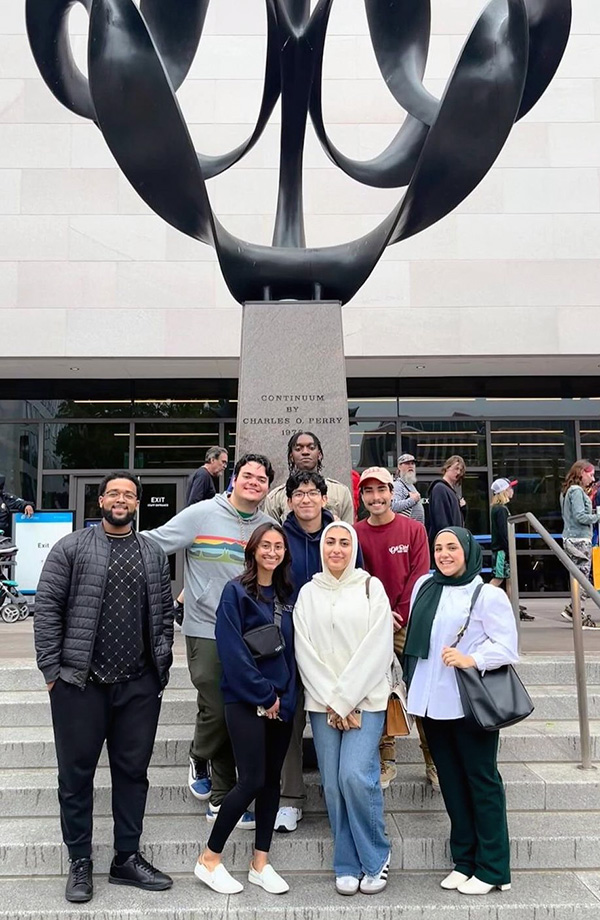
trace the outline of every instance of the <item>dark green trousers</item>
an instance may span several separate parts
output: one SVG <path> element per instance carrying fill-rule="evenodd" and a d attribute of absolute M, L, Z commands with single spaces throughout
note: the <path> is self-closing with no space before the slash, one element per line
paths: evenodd
<path fill-rule="evenodd" d="M 215 640 L 186 636 L 187 661 L 192 682 L 197 691 L 197 711 L 194 736 L 189 752 L 196 758 L 211 762 L 212 793 L 210 798 L 211 804 L 218 806 L 226 795 L 236 784 L 235 760 L 225 721 L 223 697 L 220 687 L 222 671 Z"/>
<path fill-rule="evenodd" d="M 499 732 L 471 731 L 466 727 L 464 719 L 448 720 L 435 720 L 425 717 L 422 722 L 438 774 L 442 794 L 451 823 L 450 847 L 456 870 L 469 876 L 474 875 L 486 884 L 499 885 L 510 883 L 510 858 L 505 796 L 503 782 L 497 767 Z"/>

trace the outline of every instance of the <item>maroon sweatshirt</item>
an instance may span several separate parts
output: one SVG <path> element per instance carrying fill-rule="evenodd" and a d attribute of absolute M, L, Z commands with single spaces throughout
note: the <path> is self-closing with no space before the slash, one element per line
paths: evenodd
<path fill-rule="evenodd" d="M 393 610 L 400 615 L 403 626 L 407 623 L 412 590 L 418 578 L 430 571 L 430 555 L 427 535 L 424 525 L 419 522 L 400 514 L 396 514 L 393 522 L 375 527 L 366 520 L 359 521 L 355 526 L 363 556 L 365 570 L 382 582 Z"/>

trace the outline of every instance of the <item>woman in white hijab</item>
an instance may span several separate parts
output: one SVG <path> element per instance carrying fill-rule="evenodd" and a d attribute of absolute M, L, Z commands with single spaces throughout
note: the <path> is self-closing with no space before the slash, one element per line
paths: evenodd
<path fill-rule="evenodd" d="M 305 692 L 305 708 L 309 713 L 334 841 L 334 867 L 337 891 L 341 894 L 376 893 L 385 888 L 390 862 L 390 843 L 385 834 L 382 793 L 380 783 L 379 745 L 390 688 L 390 672 L 393 655 L 393 630 L 390 604 L 381 582 L 356 566 L 358 541 L 353 527 L 336 520 L 324 529 L 320 544 L 322 571 L 301 589 L 293 616 L 295 629 L 296 657 Z"/>

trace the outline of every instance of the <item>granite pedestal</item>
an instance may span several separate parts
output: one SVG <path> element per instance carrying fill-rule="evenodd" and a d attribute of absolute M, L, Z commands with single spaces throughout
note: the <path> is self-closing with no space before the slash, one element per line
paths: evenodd
<path fill-rule="evenodd" d="M 251 302 L 243 306 L 240 382 L 238 407 L 236 457 L 247 451 L 262 452 L 269 457 L 276 471 L 275 486 L 287 478 L 287 442 L 297 430 L 310 430 L 319 437 L 324 449 L 324 473 L 350 486 L 351 458 L 341 308 L 339 302 Z"/>

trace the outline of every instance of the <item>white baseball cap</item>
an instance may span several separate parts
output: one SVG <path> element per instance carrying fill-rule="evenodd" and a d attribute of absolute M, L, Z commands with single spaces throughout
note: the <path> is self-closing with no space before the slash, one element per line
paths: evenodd
<path fill-rule="evenodd" d="M 512 488 L 518 484 L 518 480 L 510 480 L 506 478 L 499 478 L 493 481 L 491 486 L 491 490 L 493 494 L 498 494 L 508 489 L 508 488 Z"/>

